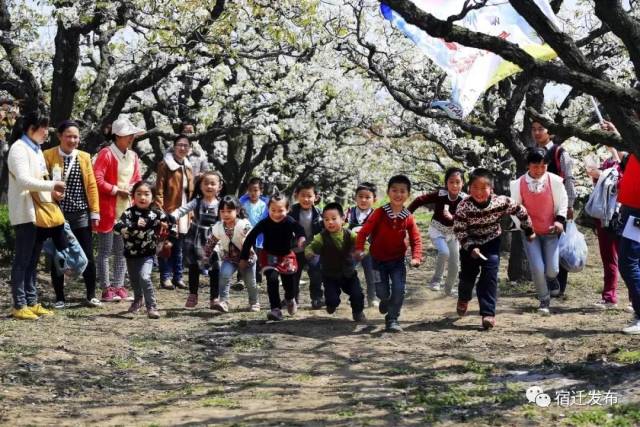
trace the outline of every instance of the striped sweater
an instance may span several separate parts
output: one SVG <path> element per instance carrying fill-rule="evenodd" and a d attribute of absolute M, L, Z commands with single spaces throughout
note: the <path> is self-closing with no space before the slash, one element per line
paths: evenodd
<path fill-rule="evenodd" d="M 482 204 L 475 202 L 472 197 L 465 198 L 458 206 L 455 213 L 454 222 L 454 231 L 463 248 L 469 251 L 499 237 L 502 232 L 500 224 L 500 219 L 506 215 L 515 215 L 521 222 L 521 228 L 528 237 L 533 233 L 532 226 L 529 216 L 525 208 L 509 197 L 492 194 L 490 200 Z"/>

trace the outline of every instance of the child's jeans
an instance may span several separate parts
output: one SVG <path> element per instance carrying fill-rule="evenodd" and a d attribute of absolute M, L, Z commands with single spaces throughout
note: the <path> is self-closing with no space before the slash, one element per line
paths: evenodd
<path fill-rule="evenodd" d="M 456 237 L 452 235 L 446 235 L 434 227 L 430 227 L 429 231 L 429 235 L 433 244 L 437 251 L 437 255 L 434 273 L 430 283 L 440 283 L 444 274 L 445 266 L 447 266 L 447 277 L 445 285 L 445 291 L 451 292 L 458 277 L 459 269 L 459 243 Z"/>
<path fill-rule="evenodd" d="M 559 247 L 558 242 L 559 240 L 557 235 L 537 235 L 533 241 L 528 241 L 523 234 L 523 239 L 527 257 L 529 263 L 533 281 L 537 290 L 538 299 L 542 302 L 550 300 L 550 294 L 547 282 L 556 279 L 559 272 Z"/>
<path fill-rule="evenodd" d="M 495 309 L 497 297 L 499 260 L 500 239 L 499 237 L 479 247 L 480 251 L 488 259 L 485 261 L 480 258 L 473 258 L 470 251 L 463 249 L 460 250 L 461 271 L 459 285 L 458 289 L 460 301 L 467 302 L 472 299 L 472 292 L 479 274 L 480 276 L 477 282 L 477 295 L 479 303 L 481 316 L 495 316 Z"/>
<path fill-rule="evenodd" d="M 373 259 L 373 267 L 379 274 L 380 278 L 380 282 L 376 283 L 376 291 L 377 297 L 381 300 L 381 304 L 387 304 L 388 312 L 385 318 L 387 322 L 398 319 L 399 317 L 405 294 L 406 270 L 405 260 L 403 256 L 402 258 L 390 261 L 380 261 Z"/>
<path fill-rule="evenodd" d="M 239 270 L 238 264 L 228 261 L 222 261 L 220 269 L 220 282 L 222 285 L 220 295 L 220 300 L 229 302 L 230 281 L 236 271 L 239 271 L 242 279 L 248 291 L 249 297 L 249 304 L 252 305 L 258 303 L 258 291 L 256 283 L 255 270 L 256 266 L 255 264 L 250 266 L 244 270 Z"/>
<path fill-rule="evenodd" d="M 189 293 L 197 295 L 199 292 L 199 285 L 201 269 L 199 264 L 192 264 L 188 266 L 188 272 L 189 276 L 188 281 L 189 289 Z M 210 299 L 216 299 L 219 295 L 219 269 L 216 264 L 209 266 L 208 272 L 210 288 Z"/>
<path fill-rule="evenodd" d="M 147 308 L 152 308 L 156 306 L 156 301 L 154 289 L 151 279 L 151 275 L 153 267 L 153 256 L 146 256 L 148 257 L 132 258 L 127 258 L 126 261 L 128 271 L 131 284 L 134 294 L 134 300 L 140 300 L 144 295 L 145 304 Z"/>
<path fill-rule="evenodd" d="M 280 273 L 274 269 L 270 269 L 263 272 L 263 274 L 266 278 L 267 282 L 267 290 L 271 310 L 281 308 L 282 302 L 280 297 L 279 284 L 279 278 L 281 278 L 283 287 L 285 291 L 285 300 L 291 300 L 297 297 L 298 291 L 297 281 L 294 274 L 287 275 Z"/>
<path fill-rule="evenodd" d="M 319 265 L 308 262 L 305 257 L 303 251 L 296 254 L 298 266 L 298 269 L 294 276 L 295 276 L 297 291 L 299 294 L 299 285 L 303 270 L 306 267 L 309 279 L 310 300 L 321 300 L 323 295 L 322 284 L 322 276 Z M 298 294 L 296 294 L 296 300 L 299 302 Z"/>
<path fill-rule="evenodd" d="M 183 280 L 183 248 L 184 234 L 174 238 L 170 238 L 170 240 L 173 245 L 171 249 L 171 256 L 167 259 L 159 257 L 159 262 L 160 276 L 161 280 L 172 279 L 175 283 Z"/>
<path fill-rule="evenodd" d="M 361 264 L 363 269 L 366 285 L 367 301 L 371 303 L 376 300 L 376 283 L 380 281 L 379 274 L 373 267 L 373 260 L 371 256 L 367 255 L 362 259 Z"/>
<path fill-rule="evenodd" d="M 353 315 L 362 312 L 364 308 L 364 295 L 357 274 L 355 274 L 351 277 L 340 277 L 336 278 L 328 277 L 323 275 L 323 282 L 326 305 L 328 308 L 333 307 L 338 307 L 340 303 L 340 299 L 341 291 L 344 291 L 349 297 Z"/>

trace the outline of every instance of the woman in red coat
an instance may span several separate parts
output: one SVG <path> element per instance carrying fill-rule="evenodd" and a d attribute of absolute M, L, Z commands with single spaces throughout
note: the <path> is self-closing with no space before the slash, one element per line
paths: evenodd
<path fill-rule="evenodd" d="M 104 148 L 98 154 L 94 163 L 94 170 L 99 193 L 100 215 L 100 221 L 96 229 L 98 236 L 98 250 L 96 260 L 96 268 L 99 283 L 103 290 L 102 295 L 102 301 L 109 302 L 130 299 L 124 285 L 124 278 L 126 266 L 123 252 L 124 248 L 122 237 L 113 233 L 113 226 L 122 213 L 130 204 L 130 188 L 137 182 L 141 180 L 140 167 L 138 156 L 130 147 L 136 135 L 143 133 L 144 129 L 136 127 L 126 118 L 120 118 L 112 123 L 112 132 L 115 137 L 115 142 Z M 112 253 L 114 257 L 113 272 L 109 274 L 109 258 Z"/>

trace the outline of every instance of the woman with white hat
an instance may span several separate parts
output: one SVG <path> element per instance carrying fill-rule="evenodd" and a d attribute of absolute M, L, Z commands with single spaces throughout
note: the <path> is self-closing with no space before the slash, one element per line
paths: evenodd
<path fill-rule="evenodd" d="M 137 127 L 127 118 L 122 117 L 113 122 L 111 129 L 115 138 L 114 142 L 100 151 L 97 156 L 94 163 L 94 171 L 99 193 L 100 215 L 100 221 L 96 229 L 98 236 L 98 250 L 96 260 L 96 268 L 99 283 L 103 290 L 102 295 L 102 301 L 108 302 L 124 300 L 131 300 L 124 286 L 124 280 L 126 265 L 124 255 L 124 244 L 121 236 L 113 234 L 113 226 L 122 213 L 130 204 L 130 188 L 137 182 L 141 180 L 140 165 L 138 157 L 130 147 L 136 136 L 146 131 Z M 112 253 L 114 257 L 113 272 L 109 274 L 109 258 Z"/>

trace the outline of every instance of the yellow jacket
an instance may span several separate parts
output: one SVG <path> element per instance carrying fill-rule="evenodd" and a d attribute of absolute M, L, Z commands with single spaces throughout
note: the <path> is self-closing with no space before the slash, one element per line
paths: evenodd
<path fill-rule="evenodd" d="M 85 191 L 89 208 L 91 215 L 91 219 L 99 219 L 99 199 L 97 186 L 90 156 L 87 152 L 76 150 L 77 154 L 77 160 L 81 170 Z M 59 146 L 55 146 L 55 147 L 48 149 L 43 152 L 48 170 L 51 177 L 52 169 L 56 164 L 63 168 L 64 162 L 62 158 L 59 154 Z"/>

